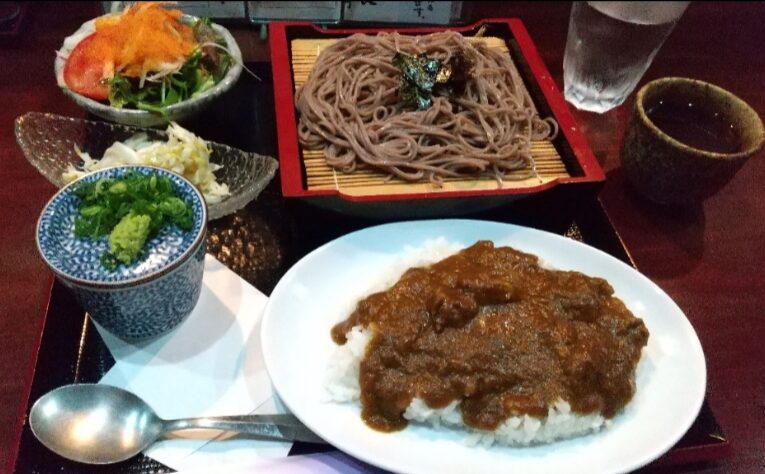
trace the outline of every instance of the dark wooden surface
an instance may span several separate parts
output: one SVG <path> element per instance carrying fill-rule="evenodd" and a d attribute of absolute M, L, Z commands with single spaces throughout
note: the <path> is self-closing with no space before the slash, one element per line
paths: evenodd
<path fill-rule="evenodd" d="M 765 152 L 753 157 L 722 191 L 698 206 L 682 209 L 667 209 L 647 203 L 629 189 L 619 168 L 618 149 L 631 107 L 631 102 L 603 116 L 574 112 L 608 176 L 600 197 L 640 270 L 662 287 L 682 308 L 696 328 L 707 356 L 709 379 L 709 401 L 735 449 L 731 458 L 715 463 L 684 468 L 686 472 L 765 472 L 765 310 Z M 18 444 L 15 429 L 22 417 L 40 323 L 47 301 L 51 277 L 36 253 L 33 231 L 38 214 L 55 189 L 25 161 L 13 137 L 13 119 L 27 111 L 44 111 L 79 117 L 85 114 L 58 91 L 52 73 L 53 54 L 63 38 L 98 11 L 95 3 L 50 3 L 31 6 L 23 34 L 14 44 L 4 39 L 0 46 L 0 200 L 3 204 L 0 238 L 0 338 L 0 470 L 8 466 Z M 662 76 L 686 76 L 711 81 L 734 92 L 761 113 L 765 112 L 765 28 L 765 6 L 761 4 L 693 3 L 656 58 L 643 81 Z M 570 5 L 566 3 L 537 4 L 508 2 L 503 4 L 467 6 L 469 17 L 517 16 L 525 23 L 553 77 L 562 84 L 562 60 Z M 235 32 L 249 60 L 267 58 L 267 46 L 257 41 L 257 31 L 245 29 Z"/>

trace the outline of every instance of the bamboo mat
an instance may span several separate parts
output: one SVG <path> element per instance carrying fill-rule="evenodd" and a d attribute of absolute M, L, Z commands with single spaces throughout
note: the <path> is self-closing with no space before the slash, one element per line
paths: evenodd
<path fill-rule="evenodd" d="M 446 178 L 442 187 L 437 187 L 428 182 L 411 183 L 396 178 L 392 178 L 380 172 L 369 170 L 358 170 L 352 173 L 344 173 L 333 169 L 326 164 L 323 150 L 303 150 L 303 163 L 306 174 L 308 190 L 320 190 L 335 189 L 347 195 L 368 195 L 420 193 L 475 190 L 487 190 L 531 187 L 563 177 L 569 176 L 558 152 L 548 140 L 532 142 L 532 153 L 536 166 L 537 176 L 521 180 L 512 179 L 514 173 L 527 173 L 523 171 L 509 173 L 500 185 L 495 178 Z M 336 39 L 296 39 L 291 42 L 293 77 L 296 89 L 301 87 L 307 80 L 317 58 L 322 49 L 332 44 Z M 491 47 L 498 48 L 509 54 L 504 39 L 492 37 L 483 37 L 479 39 L 467 38 L 473 41 L 484 41 Z M 512 73 L 514 77 L 521 78 L 516 68 Z"/>

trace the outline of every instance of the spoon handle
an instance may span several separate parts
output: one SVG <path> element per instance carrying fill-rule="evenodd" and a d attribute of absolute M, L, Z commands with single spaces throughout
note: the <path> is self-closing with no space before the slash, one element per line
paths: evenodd
<path fill-rule="evenodd" d="M 239 416 L 205 417 L 170 420 L 164 420 L 164 432 L 171 432 L 192 429 L 211 429 L 235 432 L 280 440 L 297 441 L 326 444 L 326 442 L 307 428 L 294 415 L 244 415 Z"/>

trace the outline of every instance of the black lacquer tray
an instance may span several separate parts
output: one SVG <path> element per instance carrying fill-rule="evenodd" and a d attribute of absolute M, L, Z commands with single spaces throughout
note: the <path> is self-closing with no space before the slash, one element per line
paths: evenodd
<path fill-rule="evenodd" d="M 264 293 L 269 294 L 279 279 L 293 263 L 320 245 L 349 232 L 387 221 L 351 217 L 320 209 L 302 201 L 283 198 L 276 179 L 256 200 L 237 213 L 212 222 L 209 229 L 208 251 Z M 100 336 L 66 289 L 54 282 L 39 343 L 25 415 L 36 398 L 48 391 L 65 384 L 99 381 L 114 363 Z M 463 214 L 459 216 L 513 223 L 557 233 L 586 243 L 633 265 L 631 258 L 595 195 L 559 188 L 517 201 L 507 206 L 480 213 Z M 235 88 L 202 116 L 183 125 L 207 139 L 224 143 L 249 151 L 275 156 L 277 148 L 270 67 L 268 63 L 248 64 L 262 79 L 262 83 L 244 75 Z M 122 463 L 106 466 L 90 466 L 68 461 L 50 452 L 35 439 L 25 417 L 22 421 L 20 445 L 15 463 L 15 473 L 167 473 L 171 469 L 147 457 L 140 455 Z M 688 432 L 673 449 L 646 469 L 651 470 L 682 464 L 712 461 L 730 454 L 730 445 L 705 401 L 699 416 Z M 290 454 L 300 454 L 334 448 L 296 443 Z"/>

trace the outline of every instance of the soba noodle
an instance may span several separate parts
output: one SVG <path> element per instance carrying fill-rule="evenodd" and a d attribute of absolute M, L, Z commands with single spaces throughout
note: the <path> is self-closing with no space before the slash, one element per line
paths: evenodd
<path fill-rule="evenodd" d="M 324 149 L 327 165 L 344 172 L 365 168 L 373 168 L 409 181 L 428 179 L 440 185 L 444 178 L 471 175 L 488 175 L 498 178 L 525 179 L 536 174 L 531 151 L 531 141 L 552 138 L 557 132 L 557 124 L 551 119 L 540 119 L 506 53 L 487 47 L 482 41 L 471 45 L 460 33 L 444 32 L 423 36 L 406 36 L 395 33 L 370 36 L 357 34 L 336 42 L 321 52 L 307 81 L 296 94 L 296 105 L 300 115 L 299 140 L 306 149 Z M 472 56 L 475 66 L 462 95 L 453 97 L 435 96 L 431 107 L 420 111 L 404 105 L 399 100 L 400 70 L 391 64 L 396 51 L 413 55 L 421 53 L 446 61 L 457 52 Z M 507 177 L 507 171 L 524 170 Z"/>

